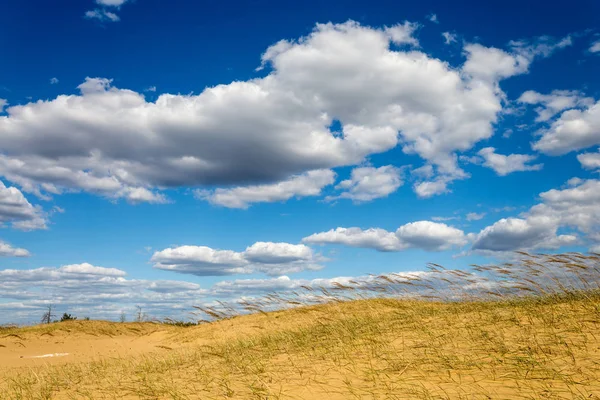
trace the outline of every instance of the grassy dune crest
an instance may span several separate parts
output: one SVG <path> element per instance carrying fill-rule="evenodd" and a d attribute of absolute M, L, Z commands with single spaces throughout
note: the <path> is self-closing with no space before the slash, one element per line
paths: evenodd
<path fill-rule="evenodd" d="M 327 288 L 308 287 L 290 294 L 274 294 L 252 302 L 198 308 L 212 322 L 189 326 L 154 323 L 115 323 L 99 321 L 72 321 L 44 326 L 0 329 L 0 399 L 408 399 L 600 399 L 600 256 L 575 254 L 537 256 L 522 254 L 519 262 L 494 266 L 475 266 L 469 271 L 449 271 L 433 264 L 426 274 L 409 276 L 397 274 L 368 277 L 360 281 L 339 283 Z M 33 353 L 69 354 L 61 357 L 29 358 Z"/>

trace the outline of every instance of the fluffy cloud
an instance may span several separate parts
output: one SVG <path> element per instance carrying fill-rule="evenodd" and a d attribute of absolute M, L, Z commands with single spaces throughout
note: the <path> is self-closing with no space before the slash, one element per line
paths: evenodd
<path fill-rule="evenodd" d="M 0 112 L 1 114 L 4 110 L 4 106 L 5 108 L 8 104 L 8 101 L 5 99 L 0 98 Z"/>
<path fill-rule="evenodd" d="M 356 202 L 367 202 L 378 198 L 385 197 L 394 192 L 403 184 L 401 177 L 401 169 L 390 165 L 377 168 L 371 167 L 360 167 L 352 170 L 350 179 L 345 180 L 339 183 L 335 188 L 339 190 L 345 190 L 340 195 L 326 197 L 326 200 L 330 201 L 338 199 L 350 199 Z"/>
<path fill-rule="evenodd" d="M 498 80 L 527 72 L 530 63 L 530 59 L 524 55 L 518 54 L 515 55 L 501 49 L 485 47 L 479 44 L 469 44 L 464 47 L 467 57 L 463 70 L 466 74 L 491 82 L 499 81 Z"/>
<path fill-rule="evenodd" d="M 401 251 L 403 247 L 394 233 L 378 228 L 370 228 L 365 230 L 355 227 L 347 228 L 339 227 L 326 232 L 316 233 L 302 239 L 302 241 L 311 244 L 340 244 L 348 246 L 364 248 L 372 248 L 381 251 Z"/>
<path fill-rule="evenodd" d="M 321 170 L 316 170 L 294 176 L 278 183 L 246 186 L 231 188 L 219 188 L 214 191 L 198 189 L 194 191 L 196 197 L 202 199 L 209 201 L 210 203 L 230 208 L 248 208 L 251 203 L 286 201 L 293 197 L 297 197 L 316 196 L 320 195 L 323 188 L 334 183 L 336 174 L 330 170 L 325 169 Z"/>
<path fill-rule="evenodd" d="M 501 49 L 485 47 L 479 44 L 468 44 L 463 48 L 467 56 L 467 60 L 462 68 L 464 72 L 474 77 L 490 82 L 495 82 L 501 79 L 528 72 L 529 67 L 532 61 L 537 57 L 548 57 L 555 51 L 571 45 L 572 43 L 570 36 L 559 40 L 547 36 L 543 36 L 530 40 L 525 40 L 511 41 L 509 44 L 511 49 L 510 53 Z"/>
<path fill-rule="evenodd" d="M 564 189 L 553 189 L 540 194 L 542 203 L 532 207 L 528 214 L 534 216 L 542 216 L 555 219 L 559 225 L 572 227 L 584 232 L 592 232 L 600 226 L 600 180 L 591 179 L 589 180 L 573 180 L 568 183 L 572 186 Z"/>
<path fill-rule="evenodd" d="M 316 233 L 303 239 L 303 243 L 318 244 L 341 244 L 354 247 L 371 248 L 381 251 L 400 251 L 410 248 L 418 248 L 430 251 L 439 251 L 448 249 L 455 246 L 464 246 L 467 242 L 465 234 L 460 230 L 449 226 L 445 224 L 428 221 L 418 221 L 403 225 L 394 233 L 378 228 L 372 228 L 365 230 L 358 228 L 343 228 L 339 227 L 326 232 Z"/>
<path fill-rule="evenodd" d="M 501 251 L 510 251 L 520 249 L 537 249 L 541 248 L 550 249 L 556 249 L 564 245 L 572 244 L 576 241 L 576 237 L 572 235 L 556 235 L 557 226 L 554 220 L 550 218 L 530 218 L 526 219 L 514 218 L 502 219 L 492 225 L 485 228 L 477 235 L 472 247 L 473 250 Z"/>
<path fill-rule="evenodd" d="M 473 250 L 502 251 L 508 251 L 520 249 L 555 249 L 565 245 L 577 244 L 577 235 L 569 234 L 558 235 L 557 231 L 561 228 L 568 228 L 576 230 L 587 235 L 587 239 L 594 241 L 600 225 L 600 180 L 587 180 L 573 179 L 568 182 L 569 187 L 562 189 L 553 189 L 540 194 L 541 203 L 534 206 L 519 218 L 512 218 L 502 219 L 484 229 L 477 235 L 473 245 Z"/>
<path fill-rule="evenodd" d="M 551 124 L 549 128 L 540 131 L 541 137 L 533 146 L 534 149 L 552 155 L 558 155 L 600 144 L 600 101 L 588 107 L 581 109 L 573 109 L 563 112 L 559 118 Z"/>
<path fill-rule="evenodd" d="M 600 170 L 600 151 L 595 153 L 582 153 L 577 156 L 578 161 L 580 162 L 583 168 L 587 169 L 591 169 Z"/>
<path fill-rule="evenodd" d="M 29 251 L 25 249 L 21 248 L 16 248 L 7 243 L 0 240 L 0 257 L 29 257 L 30 255 Z"/>
<path fill-rule="evenodd" d="M 517 101 L 524 104 L 535 105 L 541 105 L 535 109 L 538 115 L 535 122 L 544 122 L 549 120 L 561 111 L 578 107 L 591 106 L 594 102 L 592 98 L 584 97 L 582 93 L 575 91 L 554 90 L 549 94 L 545 95 L 534 91 L 527 91 L 522 94 Z"/>
<path fill-rule="evenodd" d="M 590 47 L 589 50 L 591 53 L 596 53 L 600 52 L 600 40 L 596 40 L 598 41 L 593 42 Z"/>
<path fill-rule="evenodd" d="M 14 187 L 6 187 L 4 183 L 0 180 L 0 224 L 10 223 L 13 228 L 23 230 L 45 229 L 47 223 L 45 214 L 40 207 L 34 206 L 27 200 L 20 190 Z"/>
<path fill-rule="evenodd" d="M 182 246 L 174 248 L 168 248 L 154 253 L 151 259 L 155 268 L 200 276 L 214 276 L 238 274 L 245 274 L 260 272 L 273 276 L 298 272 L 305 270 L 317 270 L 323 267 L 318 263 L 324 260 L 320 255 L 316 254 L 308 247 L 302 244 L 297 245 L 286 243 L 257 242 L 242 252 L 237 252 L 230 250 L 217 250 L 204 246 Z"/>
<path fill-rule="evenodd" d="M 399 240 L 408 247 L 417 248 L 432 251 L 437 251 L 446 250 L 452 247 L 460 247 L 465 245 L 467 241 L 463 231 L 452 227 L 445 224 L 428 221 L 418 221 L 401 226 L 396 232 L 396 235 Z"/>
<path fill-rule="evenodd" d="M 516 154 L 504 155 L 495 153 L 495 148 L 491 147 L 487 147 L 480 150 L 477 154 L 483 158 L 483 165 L 494 170 L 499 176 L 504 176 L 513 172 L 522 171 L 536 171 L 542 169 L 543 164 L 537 164 L 529 165 L 527 164 L 536 159 L 537 156 L 521 154 Z"/>
<path fill-rule="evenodd" d="M 511 53 L 478 45 L 466 46 L 467 60 L 463 66 L 452 66 L 421 51 L 391 45 L 415 45 L 414 24 L 408 23 L 377 29 L 349 22 L 341 24 L 320 24 L 307 36 L 297 40 L 281 41 L 268 48 L 262 56 L 263 66 L 272 69 L 265 77 L 208 88 L 198 95 L 161 94 L 154 102 L 147 101 L 141 93 L 114 87 L 108 78 L 88 78 L 79 88 L 81 94 L 61 95 L 54 99 L 10 107 L 7 116 L 0 116 L 0 146 L 4 152 L 0 161 L 0 174 L 32 193 L 50 195 L 76 189 L 115 198 L 128 198 L 131 192 L 145 191 L 143 196 L 134 196 L 135 201 L 165 202 L 156 189 L 173 187 L 207 185 L 258 185 L 279 182 L 309 171 L 361 163 L 367 156 L 392 149 L 400 143 L 405 153 L 415 153 L 434 166 L 440 177 L 416 187 L 420 195 L 427 196 L 445 191 L 448 183 L 465 175 L 456 164 L 456 152 L 465 151 L 481 140 L 489 138 L 502 106 L 503 95 L 498 87 L 498 80 L 527 70 L 530 61 L 541 52 L 519 49 Z M 330 128 L 335 120 L 341 124 L 340 132 L 332 132 Z"/>
<path fill-rule="evenodd" d="M 451 178 L 443 176 L 431 181 L 427 181 L 416 183 L 413 188 L 418 197 L 423 198 L 428 198 L 440 194 L 449 192 L 448 185 L 451 180 Z"/>

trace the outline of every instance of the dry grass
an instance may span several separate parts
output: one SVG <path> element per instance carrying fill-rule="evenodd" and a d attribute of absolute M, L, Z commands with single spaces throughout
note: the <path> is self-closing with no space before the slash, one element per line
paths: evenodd
<path fill-rule="evenodd" d="M 0 399 L 224 399 L 520 399 L 600 399 L 600 294 L 598 290 L 600 258 L 594 255 L 525 256 L 525 260 L 513 266 L 477 267 L 473 273 L 455 273 L 432 265 L 432 275 L 408 282 L 401 276 L 372 277 L 366 282 L 354 282 L 337 289 L 307 288 L 293 296 L 274 295 L 243 307 L 261 310 L 285 302 L 330 302 L 278 311 L 231 317 L 237 308 L 228 305 L 207 309 L 218 321 L 191 327 L 154 324 L 124 324 L 89 321 L 0 331 L 0 345 L 19 336 L 26 344 L 45 333 L 56 335 L 79 335 L 81 340 L 101 340 L 91 334 L 132 337 L 140 343 L 151 337 L 160 339 L 140 353 L 117 357 L 99 357 L 79 362 L 75 360 L 2 369 L 3 362 L 0 357 Z M 459 285 L 466 286 L 465 279 L 475 285 L 460 292 Z M 358 297 L 365 299 L 350 301 L 330 301 Z"/>

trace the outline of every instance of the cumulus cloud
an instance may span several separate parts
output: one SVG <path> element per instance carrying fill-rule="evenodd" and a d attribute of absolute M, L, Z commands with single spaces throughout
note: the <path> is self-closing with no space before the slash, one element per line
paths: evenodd
<path fill-rule="evenodd" d="M 262 56 L 263 66 L 271 70 L 264 77 L 211 87 L 196 95 L 161 94 L 155 101 L 147 101 L 141 93 L 115 87 L 107 78 L 89 78 L 79 87 L 80 93 L 61 95 L 53 99 L 9 107 L 7 116 L 0 116 L 0 174 L 21 186 L 23 190 L 45 196 L 76 189 L 115 198 L 127 198 L 132 191 L 147 190 L 137 201 L 165 202 L 157 190 L 170 187 L 274 184 L 309 171 L 359 164 L 372 154 L 388 151 L 400 144 L 404 152 L 418 155 L 435 167 L 439 177 L 417 186 L 418 193 L 424 197 L 445 192 L 450 181 L 467 176 L 458 166 L 456 154 L 491 136 L 504 97 L 498 87 L 498 80 L 526 71 L 536 51 L 510 52 L 477 45 L 466 46 L 467 60 L 463 66 L 453 66 L 423 52 L 398 44 L 417 45 L 412 35 L 417 26 L 409 23 L 380 28 L 370 28 L 351 21 L 341 24 L 318 24 L 310 34 L 297 40 L 280 41 L 267 49 Z M 339 121 L 340 131 L 331 132 L 332 121 Z M 102 9 L 99 17 L 111 19 Z"/>
<path fill-rule="evenodd" d="M 339 227 L 326 232 L 316 233 L 302 239 L 303 243 L 316 244 L 340 244 L 353 247 L 366 248 L 372 248 L 381 251 L 400 251 L 404 248 L 394 233 L 378 228 L 371 228 L 364 230 L 357 227 L 345 228 Z"/>
<path fill-rule="evenodd" d="M 600 40 L 596 40 L 598 41 L 593 42 L 590 47 L 589 50 L 591 53 L 596 53 L 600 52 Z"/>
<path fill-rule="evenodd" d="M 504 251 L 510 251 L 520 249 L 537 249 L 541 248 L 550 249 L 556 249 L 564 245 L 571 244 L 575 242 L 577 238 L 572 235 L 556 235 L 557 225 L 553 219 L 543 218 L 530 218 L 526 219 L 514 218 L 501 219 L 492 225 L 485 228 L 477 235 L 472 247 L 473 250 Z"/>
<path fill-rule="evenodd" d="M 471 76 L 479 78 L 485 81 L 493 82 L 506 78 L 528 72 L 529 67 L 535 58 L 544 57 L 548 57 L 555 51 L 571 45 L 572 41 L 570 37 L 566 37 L 558 40 L 554 38 L 546 36 L 542 36 L 531 40 L 521 40 L 509 42 L 510 51 L 506 51 L 501 49 L 486 47 L 479 44 L 467 44 L 464 48 L 467 58 L 462 70 Z"/>
<path fill-rule="evenodd" d="M 495 148 L 491 147 L 487 147 L 480 150 L 477 154 L 483 158 L 483 165 L 494 170 L 498 175 L 503 176 L 519 171 L 537 171 L 542 169 L 543 165 L 542 163 L 530 165 L 528 163 L 534 161 L 537 157 L 533 155 L 517 154 L 504 155 L 495 153 Z"/>
<path fill-rule="evenodd" d="M 323 188 L 327 186 L 332 185 L 335 181 L 336 174 L 332 170 L 323 169 L 321 170 L 315 170 L 295 176 L 280 182 L 272 184 L 255 185 L 230 188 L 218 188 L 212 191 L 199 189 L 194 191 L 196 197 L 207 201 L 213 204 L 231 208 L 248 208 L 252 203 L 267 202 L 277 202 L 286 201 L 294 197 L 300 198 L 310 196 L 316 196 L 320 195 Z"/>
<path fill-rule="evenodd" d="M 378 228 L 370 228 L 365 230 L 356 227 L 348 228 L 339 227 L 326 232 L 316 233 L 303 239 L 303 243 L 318 244 L 340 244 L 354 247 L 371 248 L 381 251 L 400 251 L 411 248 L 417 248 L 430 251 L 441 251 L 456 246 L 460 247 L 466 244 L 467 240 L 463 231 L 444 224 L 428 221 L 418 221 L 403 225 L 394 233 Z"/>
<path fill-rule="evenodd" d="M 324 260 L 319 254 L 315 254 L 310 248 L 302 244 L 297 244 L 265 242 L 257 242 L 242 252 L 237 252 L 230 250 L 217 250 L 204 246 L 182 246 L 174 248 L 168 248 L 154 253 L 151 259 L 155 268 L 200 276 L 216 276 L 260 272 L 274 276 L 310 270 L 317 270 L 323 267 L 318 263 Z"/>
<path fill-rule="evenodd" d="M 592 98 L 586 97 L 580 92 L 576 91 L 555 90 L 545 95 L 531 90 L 523 93 L 517 101 L 524 104 L 535 105 L 541 105 L 534 110 L 537 112 L 536 122 L 544 122 L 549 120 L 561 111 L 578 107 L 582 107 L 591 106 L 594 102 Z"/>
<path fill-rule="evenodd" d="M 510 251 L 518 249 L 555 249 L 565 245 L 575 244 L 579 240 L 575 234 L 557 234 L 558 229 L 573 229 L 587 235 L 587 240 L 592 240 L 597 235 L 600 224 L 600 180 L 589 180 L 573 179 L 568 182 L 568 187 L 563 189 L 553 189 L 540 194 L 541 203 L 535 205 L 519 218 L 505 218 L 483 229 L 477 236 L 473 245 L 473 250 Z"/>
<path fill-rule="evenodd" d="M 23 230 L 47 229 L 47 225 L 46 216 L 41 207 L 32 205 L 25 197 L 21 191 L 14 187 L 6 187 L 4 183 L 0 180 L 0 224 L 10 223 L 13 228 Z"/>
<path fill-rule="evenodd" d="M 25 249 L 21 248 L 16 248 L 9 244 L 1 240 L 0 241 L 0 257 L 29 257 L 30 255 L 29 251 Z"/>
<path fill-rule="evenodd" d="M 450 178 L 441 176 L 436 179 L 431 181 L 427 181 L 416 183 L 413 188 L 418 197 L 423 198 L 428 198 L 440 194 L 449 192 L 448 185 L 451 180 Z"/>
<path fill-rule="evenodd" d="M 600 170 L 600 151 L 595 153 L 583 153 L 578 155 L 577 158 L 581 164 L 583 168 L 587 169 Z"/>
<path fill-rule="evenodd" d="M 472 76 L 480 78 L 487 81 L 493 82 L 498 80 L 527 72 L 530 64 L 530 59 L 524 55 L 520 54 L 513 54 L 501 49 L 495 48 L 491 48 L 478 44 L 468 44 L 463 48 L 467 56 L 467 60 L 463 68 L 464 72 Z"/>
<path fill-rule="evenodd" d="M 359 167 L 352 170 L 350 179 L 345 180 L 339 183 L 335 188 L 344 191 L 338 195 L 332 196 L 328 196 L 325 200 L 330 201 L 341 199 L 349 199 L 355 202 L 367 202 L 379 198 L 386 197 L 397 190 L 403 183 L 401 176 L 401 169 L 390 165 L 377 168 L 371 167 Z"/>
<path fill-rule="evenodd" d="M 5 99 L 0 98 L 0 113 L 2 113 L 3 112 L 5 107 L 8 105 L 8 101 Z"/>
<path fill-rule="evenodd" d="M 532 145 L 534 149 L 552 155 L 558 155 L 600 144 L 600 101 L 596 103 L 581 109 L 572 109 L 563 112 L 558 119 L 553 122 L 548 129 L 542 129 L 539 133 L 542 137 Z"/>
<path fill-rule="evenodd" d="M 418 40 L 414 36 L 415 31 L 420 27 L 417 23 L 412 23 L 407 21 L 402 24 L 397 24 L 391 27 L 386 27 L 384 31 L 388 36 L 394 44 L 399 45 L 406 44 L 414 46 L 418 46 L 419 44 Z"/>

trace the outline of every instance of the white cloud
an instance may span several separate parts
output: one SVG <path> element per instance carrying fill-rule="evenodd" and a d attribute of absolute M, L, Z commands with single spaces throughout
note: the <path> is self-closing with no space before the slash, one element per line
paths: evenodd
<path fill-rule="evenodd" d="M 397 45 L 408 44 L 414 46 L 418 46 L 419 44 L 418 40 L 414 36 L 415 31 L 419 28 L 419 24 L 406 21 L 402 24 L 397 24 L 391 27 L 386 27 L 384 31 L 389 38 L 393 43 Z"/>
<path fill-rule="evenodd" d="M 0 98 L 0 113 L 2 113 L 3 112 L 5 107 L 8 105 L 8 101 L 5 99 Z"/>
<path fill-rule="evenodd" d="M 428 164 L 427 164 L 415 169 L 411 170 L 411 175 L 421 179 L 429 179 L 433 177 L 434 175 L 434 169 L 432 165 Z"/>
<path fill-rule="evenodd" d="M 394 233 L 378 228 L 371 228 L 364 230 L 355 227 L 351 228 L 343 228 L 339 227 L 326 232 L 316 233 L 303 239 L 303 243 L 318 244 L 340 244 L 354 247 L 371 248 L 381 251 L 399 251 L 411 248 L 417 248 L 430 251 L 441 251 L 456 246 L 460 247 L 467 243 L 466 237 L 462 231 L 442 223 L 427 221 L 419 221 L 403 225 Z"/>
<path fill-rule="evenodd" d="M 558 155 L 600 144 L 600 101 L 583 109 L 573 109 L 564 111 L 558 119 L 552 123 L 549 128 L 540 131 L 541 137 L 533 146 L 534 149 L 552 155 Z"/>
<path fill-rule="evenodd" d="M 467 241 L 463 231 L 452 227 L 445 224 L 428 221 L 416 221 L 418 222 L 409 223 L 402 226 L 396 231 L 396 235 L 400 241 L 409 247 L 422 249 L 430 251 L 437 251 L 446 250 L 452 247 L 460 247 L 465 245 Z"/>
<path fill-rule="evenodd" d="M 471 212 L 466 215 L 466 220 L 469 221 L 475 221 L 480 220 L 484 218 L 486 214 L 485 212 L 479 213 Z"/>
<path fill-rule="evenodd" d="M 600 151 L 594 153 L 583 153 L 578 155 L 577 158 L 581 164 L 583 168 L 587 169 L 600 170 Z"/>
<path fill-rule="evenodd" d="M 535 57 L 548 57 L 557 50 L 559 50 L 572 45 L 572 39 L 569 35 L 561 39 L 557 39 L 549 36 L 542 36 L 529 40 L 522 40 L 510 41 L 509 44 L 513 51 L 526 57 L 529 59 L 533 59 Z"/>
<path fill-rule="evenodd" d="M 32 205 L 18 189 L 14 187 L 6 187 L 4 183 L 0 180 L 0 224 L 10 223 L 13 228 L 23 230 L 45 229 L 47 223 L 45 214 L 40 207 Z"/>
<path fill-rule="evenodd" d="M 593 42 L 590 47 L 589 50 L 591 53 L 596 53 L 600 52 L 600 40 L 596 40 L 598 41 Z"/>
<path fill-rule="evenodd" d="M 350 179 L 343 181 L 336 185 L 336 189 L 345 191 L 340 194 L 335 196 L 328 196 L 325 200 L 330 201 L 340 199 L 350 199 L 355 202 L 367 202 L 379 198 L 386 197 L 397 190 L 403 183 L 401 176 L 401 169 L 390 165 L 377 168 L 371 167 L 359 167 L 352 170 Z"/>
<path fill-rule="evenodd" d="M 433 13 L 429 15 L 428 14 L 427 19 L 430 21 L 434 23 L 439 24 L 439 22 L 438 18 L 436 14 Z"/>
<path fill-rule="evenodd" d="M 59 79 L 55 77 L 52 77 L 50 80 L 50 84 L 57 84 L 59 83 Z"/>
<path fill-rule="evenodd" d="M 570 187 L 563 189 L 553 189 L 539 194 L 543 202 L 531 208 L 529 214 L 535 216 L 546 216 L 555 219 L 559 225 L 576 228 L 583 232 L 593 232 L 600 224 L 600 198 L 597 193 L 600 193 L 600 180 L 593 179 L 587 180 L 582 180 L 578 179 L 569 181 Z"/>
<path fill-rule="evenodd" d="M 141 305 L 144 312 L 152 316 L 165 316 L 186 318 L 194 306 L 208 293 L 197 284 L 189 282 L 177 281 L 127 279 L 125 271 L 114 268 L 106 268 L 84 263 L 57 267 L 48 267 L 32 269 L 0 269 L 0 306 L 3 310 L 0 319 L 4 322 L 38 322 L 47 305 L 53 304 L 57 313 L 67 312 L 83 317 L 118 319 L 121 312 L 127 312 L 131 320 L 136 305 Z"/>
<path fill-rule="evenodd" d="M 313 170 L 360 164 L 366 157 L 392 149 L 401 143 L 404 152 L 418 155 L 435 167 L 440 178 L 416 187 L 422 196 L 444 192 L 452 180 L 467 176 L 457 165 L 456 152 L 469 150 L 476 143 L 493 135 L 493 126 L 502 107 L 503 94 L 498 88 L 498 79 L 526 71 L 528 63 L 519 60 L 525 57 L 477 45 L 467 46 L 468 59 L 464 66 L 454 66 L 414 49 L 390 49 L 391 44 L 416 44 L 416 39 L 411 35 L 416 25 L 408 23 L 380 29 L 365 27 L 353 22 L 342 24 L 319 24 L 308 36 L 292 41 L 281 41 L 265 51 L 262 58 L 264 66 L 273 69 L 265 77 L 208 88 L 198 95 L 161 95 L 151 103 L 140 93 L 114 87 L 108 78 L 88 78 L 79 88 L 81 93 L 8 108 L 8 116 L 0 116 L 0 147 L 6 151 L 0 160 L 0 174 L 21 186 L 23 190 L 41 195 L 55 194 L 74 189 L 97 193 L 111 198 L 126 197 L 132 188 L 143 188 L 150 191 L 172 187 L 207 185 L 250 185 L 271 184 Z M 334 120 L 340 121 L 341 132 L 331 132 L 329 128 Z M 161 201 L 158 195 L 142 197 Z M 499 56 L 501 71 L 496 63 L 496 52 Z"/>
<path fill-rule="evenodd" d="M 460 218 L 459 216 L 443 217 L 439 216 L 435 216 L 430 219 L 436 222 L 441 222 L 455 220 L 459 220 Z"/>
<path fill-rule="evenodd" d="M 561 111 L 578 107 L 589 107 L 594 103 L 593 99 L 588 97 L 584 97 L 582 93 L 577 91 L 553 90 L 551 94 L 545 95 L 531 90 L 523 93 L 517 101 L 521 103 L 533 105 L 542 105 L 535 110 L 539 114 L 536 118 L 536 122 L 544 122 L 549 120 Z"/>
<path fill-rule="evenodd" d="M 147 92 L 156 92 L 157 90 L 156 86 L 151 86 L 147 88 L 144 90 Z"/>
<path fill-rule="evenodd" d="M 473 250 L 508 251 L 519 249 L 536 249 L 540 248 L 555 249 L 565 245 L 576 244 L 578 239 L 574 234 L 557 235 L 558 229 L 565 228 L 574 229 L 587 235 L 588 240 L 592 239 L 597 236 L 600 223 L 600 180 L 584 180 L 575 178 L 568 181 L 569 187 L 562 189 L 553 189 L 539 194 L 542 202 L 534 206 L 519 218 L 510 218 L 502 219 L 494 224 L 483 229 L 477 236 L 473 246 Z"/>
<path fill-rule="evenodd" d="M 260 272 L 274 276 L 298 272 L 305 270 L 317 270 L 323 268 L 318 263 L 324 260 L 320 255 L 316 254 L 308 247 L 302 244 L 297 245 L 286 243 L 257 242 L 242 252 L 237 252 L 230 250 L 217 250 L 204 246 L 182 246 L 174 248 L 168 248 L 154 253 L 151 259 L 155 268 L 200 276 L 213 276 L 239 274 L 245 274 Z"/>
<path fill-rule="evenodd" d="M 100 5 L 106 6 L 119 7 L 129 0 L 96 0 L 96 3 Z"/>
<path fill-rule="evenodd" d="M 450 192 L 447 186 L 449 182 L 448 178 L 441 177 L 432 181 L 427 181 L 418 183 L 413 186 L 415 193 L 421 198 L 428 198 L 440 194 Z"/>
<path fill-rule="evenodd" d="M 467 60 L 463 68 L 464 72 L 470 75 L 487 81 L 494 82 L 498 80 L 527 72 L 530 64 L 530 59 L 524 55 L 518 54 L 511 54 L 501 49 L 485 47 L 479 44 L 467 44 L 464 48 L 467 56 Z"/>
<path fill-rule="evenodd" d="M 27 250 L 22 248 L 16 248 L 7 243 L 0 240 L 0 257 L 29 257 L 31 253 Z"/>
<path fill-rule="evenodd" d="M 443 32 L 442 35 L 445 41 L 445 44 L 450 44 L 456 42 L 457 42 L 457 35 L 453 33 L 447 32 Z"/>
<path fill-rule="evenodd" d="M 520 249 L 537 249 L 541 248 L 550 249 L 556 249 L 563 245 L 573 244 L 577 238 L 572 235 L 561 235 L 557 236 L 556 232 L 557 228 L 555 221 L 550 218 L 530 218 L 526 219 L 514 218 L 502 219 L 484 229 L 477 235 L 472 248 L 474 250 L 501 251 L 510 251 Z"/>
<path fill-rule="evenodd" d="M 543 164 L 539 164 L 527 165 L 538 157 L 533 155 L 517 154 L 504 155 L 495 153 L 495 148 L 491 147 L 487 147 L 480 150 L 477 154 L 484 159 L 483 165 L 494 170 L 498 175 L 503 176 L 519 171 L 537 171 L 542 169 Z"/>
<path fill-rule="evenodd" d="M 286 180 L 277 183 L 229 188 L 219 188 L 213 191 L 207 190 L 195 190 L 194 192 L 196 197 L 207 201 L 213 204 L 231 208 L 248 208 L 252 203 L 267 202 L 277 202 L 286 201 L 293 197 L 299 197 L 316 196 L 320 195 L 323 188 L 334 183 L 336 174 L 330 170 L 322 169 L 324 170 L 316 170 L 294 176 Z"/>
<path fill-rule="evenodd" d="M 528 72 L 529 67 L 532 61 L 538 57 L 549 57 L 554 51 L 564 48 L 572 44 L 571 37 L 566 37 L 559 40 L 546 36 L 542 36 L 531 40 L 522 40 L 508 42 L 511 49 L 510 53 L 501 49 L 485 47 L 479 44 L 467 44 L 464 49 L 467 56 L 467 60 L 462 68 L 464 72 L 474 77 L 490 82 L 494 82 L 501 79 Z"/>
<path fill-rule="evenodd" d="M 339 227 L 326 232 L 316 233 L 302 239 L 303 243 L 316 244 L 340 244 L 353 247 L 368 248 L 372 248 L 381 251 L 400 251 L 404 248 L 394 233 L 378 228 L 371 228 L 364 230 L 357 227 L 345 228 Z"/>
<path fill-rule="evenodd" d="M 84 15 L 86 19 L 96 19 L 102 22 L 116 22 L 120 21 L 120 17 L 116 14 L 112 12 L 106 10 L 100 9 L 88 10 Z"/>

